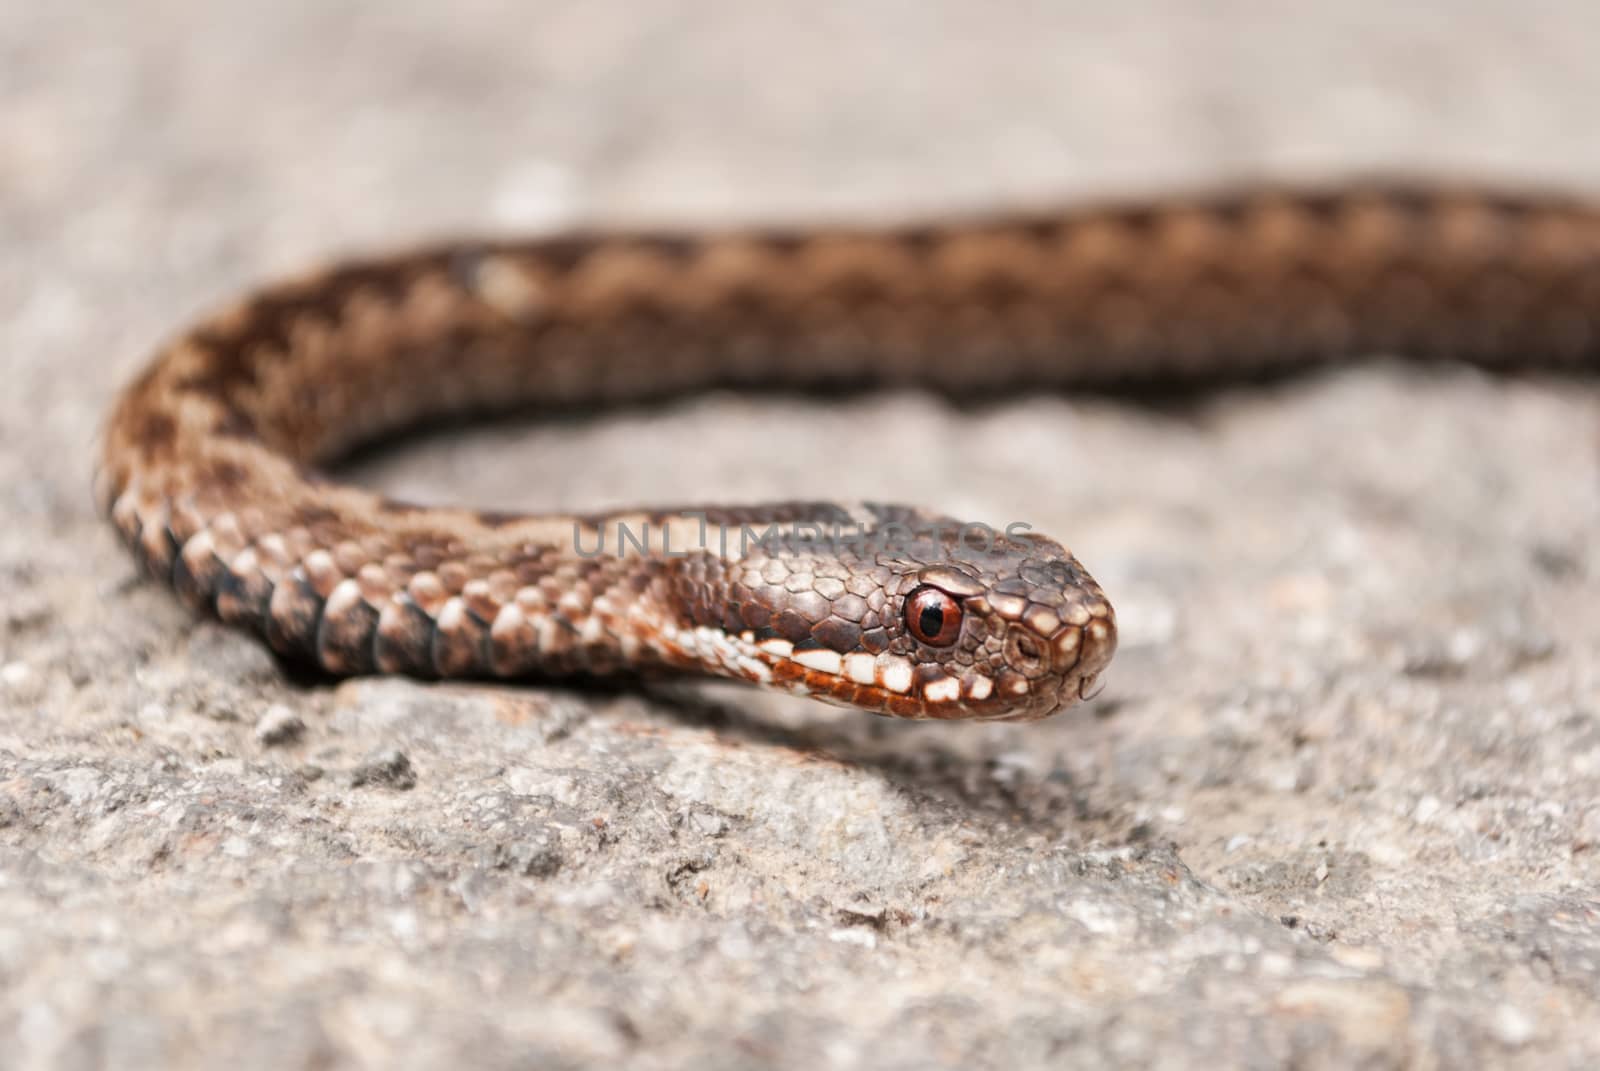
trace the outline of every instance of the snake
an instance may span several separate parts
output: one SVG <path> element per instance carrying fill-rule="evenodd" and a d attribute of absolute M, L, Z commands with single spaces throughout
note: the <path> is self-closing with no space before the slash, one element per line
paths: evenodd
<path fill-rule="evenodd" d="M 96 502 L 144 573 L 168 584 L 184 604 L 256 635 L 284 658 L 337 678 L 369 674 L 532 681 L 687 674 L 737 680 L 887 716 L 928 719 L 1038 720 L 1092 695 L 1117 646 L 1116 614 L 1102 588 L 1063 543 L 1023 526 L 991 527 L 929 508 L 865 501 L 619 509 L 585 514 L 519 513 L 415 504 L 333 479 L 329 466 L 352 450 L 422 424 L 512 410 L 578 415 L 714 389 L 787 390 L 828 398 L 850 390 L 919 387 L 961 398 L 1022 391 L 1178 389 L 1219 378 L 1257 378 L 1378 354 L 1589 374 L 1600 351 L 1600 208 L 1572 195 L 1449 184 L 1350 181 L 1323 188 L 1248 187 L 885 225 L 579 230 L 526 238 L 462 239 L 330 265 L 260 288 L 176 335 L 119 396 L 106 423 L 96 473 Z M 918 465 L 919 444 L 939 427 L 860 428 L 861 448 L 893 467 Z"/>

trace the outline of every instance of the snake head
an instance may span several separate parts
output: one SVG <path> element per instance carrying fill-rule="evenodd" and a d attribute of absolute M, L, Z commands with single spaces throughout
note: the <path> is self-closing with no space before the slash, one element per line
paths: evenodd
<path fill-rule="evenodd" d="M 948 525 L 940 538 L 814 546 L 792 542 L 766 546 L 700 575 L 693 603 L 719 609 L 704 616 L 699 641 L 703 661 L 715 661 L 718 669 L 767 686 L 889 716 L 924 719 L 1038 720 L 1088 697 L 1116 647 L 1115 614 L 1099 586 L 1062 545 L 1036 534 L 998 535 L 976 547 Z"/>
<path fill-rule="evenodd" d="M 1014 546 L 998 547 L 982 556 L 965 555 L 903 571 L 901 585 L 916 582 L 898 601 L 896 642 L 890 645 L 912 663 L 919 709 L 913 716 L 928 718 L 976 718 L 990 720 L 1039 720 L 1090 696 L 1116 648 L 1115 613 L 1097 583 L 1065 548 L 1042 537 L 1028 536 Z"/>

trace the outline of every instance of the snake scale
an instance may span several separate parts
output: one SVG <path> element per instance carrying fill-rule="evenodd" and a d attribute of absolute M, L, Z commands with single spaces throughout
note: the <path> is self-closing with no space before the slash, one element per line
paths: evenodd
<path fill-rule="evenodd" d="M 328 480 L 318 469 L 352 448 L 419 422 L 509 408 L 586 409 L 728 386 L 818 391 L 913 384 L 955 394 L 1072 387 L 1107 388 L 1256 375 L 1375 352 L 1590 371 L 1600 350 L 1600 210 L 1561 196 L 1437 186 L 1355 184 L 1318 192 L 1265 189 L 919 226 L 774 231 L 581 233 L 520 241 L 462 242 L 334 266 L 260 290 L 178 336 L 121 396 L 105 429 L 97 501 L 140 564 L 192 606 L 259 635 L 279 654 L 336 675 L 507 678 L 684 670 L 749 681 L 887 715 L 923 718 L 1039 719 L 1088 695 L 1116 648 L 1115 614 L 1101 589 L 1063 545 L 1032 531 L 993 532 L 921 508 L 821 502 L 568 516 L 504 514 L 410 504 Z M 917 428 L 889 438 L 914 466 Z"/>

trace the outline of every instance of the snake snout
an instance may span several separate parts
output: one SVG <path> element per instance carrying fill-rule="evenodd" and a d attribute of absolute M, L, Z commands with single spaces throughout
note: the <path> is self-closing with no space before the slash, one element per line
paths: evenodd
<path fill-rule="evenodd" d="M 1061 613 L 1059 624 L 1044 635 L 1027 627 L 1042 622 L 1030 621 L 1014 626 L 1007 645 L 1007 653 L 1014 669 L 1041 683 L 1043 678 L 1050 678 L 1056 693 L 1057 710 L 1094 696 L 1099 677 L 1112 660 L 1117 646 L 1117 630 L 1114 614 L 1108 602 L 1101 599 L 1087 601 Z"/>
<path fill-rule="evenodd" d="M 1099 676 L 1110 663 L 1117 647 L 1117 632 L 1115 618 L 1110 606 L 1106 603 L 1103 615 L 1095 615 L 1083 627 L 1064 632 L 1057 637 L 1055 645 L 1060 662 L 1069 680 L 1076 681 L 1077 699 L 1091 698 Z"/>

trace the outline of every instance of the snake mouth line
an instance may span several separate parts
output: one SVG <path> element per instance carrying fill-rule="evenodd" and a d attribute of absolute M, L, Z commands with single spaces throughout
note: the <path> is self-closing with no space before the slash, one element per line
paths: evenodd
<path fill-rule="evenodd" d="M 1044 659 L 1047 669 L 1031 676 L 1008 669 L 995 676 L 972 668 L 962 673 L 946 671 L 933 675 L 906 656 L 888 653 L 840 652 L 818 648 L 801 649 L 784 639 L 759 639 L 749 631 L 732 636 L 715 629 L 705 629 L 699 644 L 721 649 L 750 681 L 844 706 L 861 707 L 896 716 L 939 720 L 963 718 L 1034 719 L 1086 698 L 1111 654 L 1105 642 L 1113 635 L 1104 621 L 1094 620 L 1083 626 L 1065 625 L 1051 639 L 1037 641 L 1054 653 Z M 1094 670 L 1086 675 L 1076 672 L 1087 657 Z"/>

